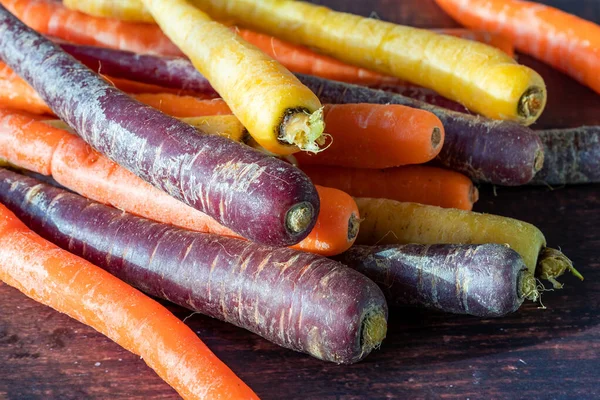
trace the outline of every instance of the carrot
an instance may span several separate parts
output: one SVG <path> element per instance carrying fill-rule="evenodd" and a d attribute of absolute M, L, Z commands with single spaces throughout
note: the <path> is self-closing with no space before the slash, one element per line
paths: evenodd
<path fill-rule="evenodd" d="M 114 88 L 51 42 L 27 27 L 4 8 L 0 6 L 0 57 L 35 89 L 56 114 L 97 150 L 150 183 L 191 206 L 210 215 L 240 235 L 258 242 L 275 246 L 295 245 L 308 235 L 316 222 L 319 210 L 319 198 L 313 184 L 301 171 L 285 162 L 223 137 L 212 135 L 198 135 L 195 128 L 140 103 Z"/>
<path fill-rule="evenodd" d="M 52 111 L 32 88 L 15 74 L 6 64 L 0 62 L 0 106 L 2 107 L 28 111 L 37 114 L 53 114 Z"/>
<path fill-rule="evenodd" d="M 220 361 L 192 331 L 160 304 L 101 269 L 43 239 L 28 228 L 0 203 L 0 280 L 17 289 L 29 297 L 71 317 L 99 331 L 129 351 L 140 356 L 152 369 L 185 399 L 219 399 L 258 398 L 227 366 Z"/>
<path fill-rule="evenodd" d="M 413 203 L 404 203 L 386 199 L 356 198 L 362 220 L 357 243 L 366 245 L 381 244 L 484 244 L 488 243 L 505 244 L 520 254 L 528 268 L 529 272 L 551 281 L 557 287 L 561 287 L 555 279 L 568 270 L 583 279 L 573 266 L 570 260 L 559 251 L 546 247 L 546 240 L 542 232 L 533 225 L 513 219 L 489 214 L 482 214 L 456 209 L 448 209 Z"/>
<path fill-rule="evenodd" d="M 227 115 L 232 113 L 229 107 L 222 99 L 203 99 L 191 96 L 181 96 L 169 93 L 141 93 L 132 95 L 132 97 L 145 104 L 153 107 L 169 115 L 180 118 L 217 115 Z"/>
<path fill-rule="evenodd" d="M 543 146 L 538 136 L 530 129 L 509 121 L 494 121 L 477 116 L 454 112 L 397 94 L 305 75 L 298 75 L 300 79 L 320 97 L 322 102 L 338 104 L 353 103 L 399 104 L 432 112 L 442 121 L 445 131 L 445 142 L 437 159 L 447 167 L 466 174 L 476 181 L 512 186 L 527 184 L 543 165 Z M 120 76 L 129 76 L 134 70 L 139 79 L 166 87 L 191 89 L 204 93 L 209 82 L 186 60 L 161 57 L 148 55 L 140 56 L 128 52 L 113 50 L 98 51 L 94 47 L 70 49 L 77 58 L 94 59 L 103 65 L 111 64 L 111 73 Z"/>
<path fill-rule="evenodd" d="M 274 0 L 194 0 L 194 4 L 215 18 L 230 18 L 241 26 L 267 33 L 285 40 L 311 47 L 345 62 L 399 78 L 434 90 L 444 96 L 463 104 L 473 111 L 494 119 L 512 120 L 528 125 L 534 122 L 540 115 L 546 105 L 546 88 L 542 77 L 531 69 L 521 65 L 502 51 L 481 43 L 419 29 L 334 11 L 305 2 Z"/>
<path fill-rule="evenodd" d="M 153 17 L 143 6 L 141 0 L 63 0 L 63 4 L 70 9 L 80 11 L 86 14 L 98 17 L 111 18 L 115 18 L 126 21 L 143 22 L 154 23 Z"/>
<path fill-rule="evenodd" d="M 447 208 L 456 208 L 470 211 L 478 198 L 478 190 L 468 178 L 456 172 L 429 166 L 409 166 L 379 170 L 371 169 L 357 169 L 315 166 L 302 166 L 303 170 L 315 184 L 336 188 L 356 197 L 374 197 L 439 206 Z"/>
<path fill-rule="evenodd" d="M 66 9 L 60 2 L 48 0 L 0 0 L 0 3 L 8 9 L 16 16 L 33 29 L 43 34 L 86 45 L 111 46 L 117 45 L 121 48 L 136 52 L 143 53 L 182 56 L 181 52 L 156 26 L 143 23 L 134 23 L 124 22 L 114 19 L 97 18 L 78 12 Z"/>
<path fill-rule="evenodd" d="M 146 292 L 249 330 L 281 346 L 308 353 L 320 359 L 345 364 L 357 362 L 379 346 L 386 333 L 387 306 L 381 290 L 366 277 L 334 261 L 315 255 L 284 248 L 274 248 L 236 239 L 188 231 L 163 224 L 154 223 L 97 203 L 6 170 L 0 170 L 1 201 L 11 208 L 44 237 L 82 257 Z"/>
<path fill-rule="evenodd" d="M 501 50 L 514 59 L 514 48 L 513 41 L 506 36 L 482 30 L 471 30 L 460 28 L 443 28 L 441 29 L 433 29 L 433 31 L 440 34 L 449 35 L 488 44 Z"/>
<path fill-rule="evenodd" d="M 429 112 L 398 105 L 376 105 L 363 103 L 363 104 L 328 105 L 324 106 L 324 118 L 331 140 L 327 150 L 318 154 L 299 153 L 295 155 L 300 165 L 328 165 L 361 168 L 384 168 L 410 164 L 424 163 L 435 158 L 442 148 L 444 137 L 444 130 L 441 122 L 436 116 Z"/>
<path fill-rule="evenodd" d="M 254 47 L 248 44 L 226 27 L 212 20 L 204 13 L 183 0 L 144 0 L 144 4 L 153 16 L 167 36 L 190 58 L 192 63 L 208 80 L 230 107 L 256 141 L 267 150 L 275 154 L 288 155 L 301 150 L 318 152 L 324 128 L 321 103 L 311 91 L 299 82 L 297 78 L 281 65 Z"/>
<path fill-rule="evenodd" d="M 545 158 L 544 167 L 535 177 L 531 184 L 542 185 L 560 185 L 573 184 L 600 183 L 600 126 L 585 126 L 580 128 L 537 131 L 545 145 Z"/>
<path fill-rule="evenodd" d="M 408 244 L 404 245 L 370 246 L 354 246 L 336 259 L 372 279 L 383 291 L 389 304 L 405 306 L 409 305 L 429 308 L 444 312 L 472 315 L 482 317 L 499 317 L 515 311 L 521 306 L 525 298 L 536 301 L 539 296 L 536 279 L 528 270 L 519 254 L 506 246 L 495 244 L 471 245 L 429 245 Z"/>
<path fill-rule="evenodd" d="M 181 90 L 171 89 L 138 81 L 113 77 L 102 74 L 103 77 L 110 83 L 121 91 L 131 94 L 156 94 L 167 93 L 177 95 L 193 95 L 198 98 L 205 99 L 211 99 L 219 96 L 218 95 L 194 93 L 186 92 Z"/>
<path fill-rule="evenodd" d="M 236 237 L 240 236 L 207 215 L 188 206 L 141 180 L 131 173 L 97 153 L 81 139 L 64 130 L 64 124 L 60 121 L 39 121 L 27 114 L 0 110 L 0 160 L 4 159 L 16 166 L 45 175 L 52 175 L 59 184 L 86 197 L 153 220 L 196 231 Z M 315 225 L 307 237 L 292 248 L 328 256 L 338 254 L 348 249 L 354 242 L 358 233 L 359 215 L 355 202 L 345 193 L 335 189 L 316 186 L 322 208 Z M 227 127 L 229 118 L 242 127 L 234 116 L 218 117 L 207 117 L 185 120 L 193 124 L 219 126 L 215 133 L 226 133 L 232 140 L 244 140 L 244 133 Z"/>
<path fill-rule="evenodd" d="M 436 0 L 437 4 L 460 23 L 469 27 L 501 34 L 511 39 L 518 50 L 540 59 L 600 93 L 600 78 L 597 72 L 597 66 L 600 61 L 600 26 L 594 23 L 554 8 L 537 3 L 517 0 Z"/>

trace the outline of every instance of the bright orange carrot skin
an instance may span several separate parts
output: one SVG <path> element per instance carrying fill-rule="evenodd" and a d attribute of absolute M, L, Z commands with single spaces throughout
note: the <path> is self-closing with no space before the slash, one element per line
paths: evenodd
<path fill-rule="evenodd" d="M 600 26 L 596 24 L 554 8 L 537 3 L 517 0 L 436 0 L 439 6 L 456 20 L 469 28 L 498 33 L 511 39 L 518 50 L 542 60 L 600 93 L 600 75 L 597 68 L 600 63 Z"/>
<path fill-rule="evenodd" d="M 114 19 L 92 17 L 82 13 L 65 8 L 60 2 L 48 0 L 0 0 L 3 5 L 12 13 L 33 29 L 41 33 L 77 43 L 82 44 L 121 48 L 140 53 L 146 53 L 181 56 L 181 51 L 154 25 L 139 23 L 124 22 Z"/>
<path fill-rule="evenodd" d="M 245 399 L 258 398 L 234 373 L 211 352 L 195 333 L 157 302 L 92 264 L 61 249 L 35 234 L 4 206 L 0 204 L 0 280 L 16 288 L 31 298 L 90 326 L 113 340 L 126 349 L 138 355 L 185 399 Z"/>
<path fill-rule="evenodd" d="M 295 155 L 300 165 L 327 165 L 357 168 L 386 168 L 410 164 L 425 163 L 435 158 L 442 148 L 444 137 L 444 130 L 441 121 L 430 112 L 399 105 L 362 104 L 325 105 L 324 116 L 328 133 L 332 137 L 326 150 L 317 154 L 298 153 Z"/>
<path fill-rule="evenodd" d="M 0 60 L 0 107 L 11 108 L 18 110 L 24 110 L 32 113 L 53 115 L 52 111 L 45 103 L 36 92 L 9 67 Z"/>
<path fill-rule="evenodd" d="M 220 115 L 231 115 L 231 110 L 222 99 L 203 99 L 191 96 L 181 96 L 169 93 L 139 93 L 131 96 L 143 103 L 158 109 L 163 112 L 169 115 L 180 118 Z"/>
<path fill-rule="evenodd" d="M 378 170 L 374 169 L 355 169 L 335 167 L 315 166 L 306 166 L 301 168 L 315 184 L 336 188 L 356 197 L 383 198 L 404 202 L 409 202 L 467 210 L 472 210 L 473 205 L 478 199 L 478 192 L 471 180 L 460 173 L 435 167 L 418 165 Z"/>
<path fill-rule="evenodd" d="M 241 238 L 238 234 L 225 227 L 209 216 L 188 206 L 147 183 L 94 150 L 80 138 L 61 129 L 52 127 L 28 114 L 0 109 L 0 159 L 4 159 L 17 166 L 45 175 L 51 175 L 60 184 L 90 199 L 160 222 L 167 223 L 191 230 Z M 315 226 L 309 235 L 293 248 L 326 256 L 341 254 L 353 244 L 356 237 L 359 214 L 356 204 L 350 196 L 339 190 L 316 186 L 321 202 L 321 210 Z"/>

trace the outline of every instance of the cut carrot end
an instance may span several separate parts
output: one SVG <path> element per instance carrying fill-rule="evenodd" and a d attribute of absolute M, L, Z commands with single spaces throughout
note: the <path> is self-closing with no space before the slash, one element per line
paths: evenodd
<path fill-rule="evenodd" d="M 441 144 L 442 140 L 442 136 L 441 129 L 438 127 L 434 127 L 432 134 L 431 139 L 432 148 L 435 149 Z"/>
<path fill-rule="evenodd" d="M 361 346 L 362 354 L 369 354 L 374 349 L 379 347 L 386 336 L 387 330 L 387 317 L 380 311 L 375 312 L 368 312 L 363 319 L 362 324 Z"/>
<path fill-rule="evenodd" d="M 470 200 L 471 204 L 475 204 L 479 199 L 479 192 L 477 188 L 473 184 L 469 193 L 469 202 Z"/>
<path fill-rule="evenodd" d="M 347 236 L 349 241 L 351 241 L 355 239 L 358 235 L 361 219 L 357 217 L 353 212 L 348 223 L 348 234 Z"/>
<path fill-rule="evenodd" d="M 546 102 L 546 94 L 544 89 L 535 86 L 528 89 L 519 99 L 517 111 L 519 116 L 523 118 L 526 125 L 533 123 L 544 109 Z"/>
<path fill-rule="evenodd" d="M 544 248 L 540 254 L 537 268 L 537 272 L 541 278 L 550 281 L 553 285 L 555 289 L 560 289 L 563 285 L 559 283 L 556 279 L 564 274 L 568 270 L 577 277 L 582 280 L 585 278 L 574 268 L 572 261 L 559 250 L 548 248 Z"/>
<path fill-rule="evenodd" d="M 543 150 L 539 149 L 536 153 L 536 155 L 534 161 L 534 165 L 535 173 L 539 171 L 543 168 L 545 157 Z"/>
<path fill-rule="evenodd" d="M 532 301 L 535 302 L 539 299 L 539 292 L 537 286 L 537 282 L 533 274 L 527 270 L 521 271 L 518 287 L 519 285 L 519 296 Z"/>
<path fill-rule="evenodd" d="M 286 217 L 286 226 L 288 230 L 294 234 L 299 234 L 306 231 L 311 224 L 314 218 L 314 210 L 313 205 L 307 202 L 303 202 L 296 205 L 289 210 Z"/>
<path fill-rule="evenodd" d="M 288 144 L 295 145 L 302 150 L 314 153 L 322 151 L 319 146 L 325 127 L 323 115 L 323 108 L 320 109 L 311 114 L 303 110 L 289 110 L 280 127 L 280 135 L 278 139 L 282 142 Z"/>

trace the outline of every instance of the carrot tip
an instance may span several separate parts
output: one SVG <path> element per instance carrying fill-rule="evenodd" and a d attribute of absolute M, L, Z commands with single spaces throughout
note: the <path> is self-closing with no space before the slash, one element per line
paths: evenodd
<path fill-rule="evenodd" d="M 348 223 L 348 234 L 347 236 L 349 241 L 351 241 L 355 239 L 358 235 L 359 229 L 360 224 L 362 220 L 358 218 L 353 212 Z"/>
<path fill-rule="evenodd" d="M 521 273 L 519 287 L 520 292 L 520 296 L 531 301 L 536 302 L 540 297 L 539 292 L 537 286 L 537 281 L 535 277 L 527 269 Z"/>
<path fill-rule="evenodd" d="M 323 107 L 311 114 L 304 110 L 289 110 L 280 127 L 280 133 L 279 140 L 288 144 L 295 145 L 302 150 L 310 152 L 317 153 L 323 150 L 319 148 L 319 143 L 325 129 L 325 125 L 323 115 Z"/>
<path fill-rule="evenodd" d="M 368 355 L 373 349 L 379 348 L 387 333 L 387 319 L 384 313 L 380 311 L 371 312 L 367 312 L 362 322 L 361 347 L 362 351 L 361 355 L 364 356 Z"/>
<path fill-rule="evenodd" d="M 529 88 L 519 99 L 517 111 L 519 116 L 523 118 L 523 122 L 525 125 L 529 125 L 535 121 L 543 110 L 546 103 L 546 91 L 542 88 L 534 86 Z"/>
<path fill-rule="evenodd" d="M 432 134 L 431 139 L 432 148 L 435 149 L 440 145 L 442 141 L 442 137 L 441 130 L 439 127 L 434 127 Z"/>
<path fill-rule="evenodd" d="M 536 172 L 540 171 L 543 167 L 545 159 L 545 155 L 543 150 L 539 149 L 536 153 L 534 161 L 534 168 L 535 172 Z"/>
<path fill-rule="evenodd" d="M 574 267 L 572 261 L 568 258 L 559 250 L 549 248 L 545 248 L 540 252 L 537 271 L 541 279 L 545 279 L 551 282 L 556 290 L 562 288 L 562 286 L 556 279 L 564 274 L 568 270 L 582 281 L 584 278 Z"/>

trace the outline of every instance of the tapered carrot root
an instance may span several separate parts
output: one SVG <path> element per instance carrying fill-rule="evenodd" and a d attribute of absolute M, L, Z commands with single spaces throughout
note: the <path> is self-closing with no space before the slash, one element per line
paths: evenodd
<path fill-rule="evenodd" d="M 204 13 L 183 0 L 143 0 L 144 4 L 153 16 L 167 36 L 189 57 L 193 65 L 202 73 L 221 96 L 259 144 L 269 151 L 277 154 L 288 155 L 301 150 L 318 152 L 324 128 L 321 105 L 317 97 L 284 67 L 253 46 L 249 45 L 228 28 L 212 20 Z"/>
<path fill-rule="evenodd" d="M 494 215 L 477 213 L 453 209 L 447 209 L 412 203 L 405 203 L 384 199 L 358 198 L 356 199 L 362 220 L 357 243 L 367 245 L 382 244 L 484 244 L 489 243 L 506 244 L 521 255 L 531 274 L 535 274 L 551 281 L 556 287 L 560 287 L 556 279 L 568 270 L 582 279 L 570 260 L 557 250 L 547 249 L 544 235 L 538 228 L 525 222 Z"/>
<path fill-rule="evenodd" d="M 539 295 L 535 278 L 528 270 L 519 254 L 506 246 L 495 244 L 471 245 L 429 245 L 408 244 L 404 245 L 370 246 L 354 246 L 336 259 L 364 274 L 378 284 L 383 291 L 390 305 L 409 305 L 430 308 L 445 312 L 473 315 L 483 317 L 499 317 L 515 311 L 521 306 L 525 298 L 536 301 Z"/>
<path fill-rule="evenodd" d="M 474 204 L 478 199 L 478 190 L 468 178 L 456 172 L 429 166 L 409 166 L 379 170 L 367 169 L 358 169 L 318 166 L 303 166 L 303 170 L 316 184 L 340 189 L 355 197 L 366 197 L 385 198 L 399 201 L 410 202 L 467 210 L 471 210 Z"/>
<path fill-rule="evenodd" d="M 518 50 L 542 60 L 600 93 L 600 78 L 597 72 L 597 67 L 600 62 L 600 25 L 567 13 L 558 9 L 534 2 L 517 0 L 436 0 L 437 4 L 452 17 L 463 25 L 473 28 L 501 34 L 511 39 Z"/>
<path fill-rule="evenodd" d="M 433 160 L 441 150 L 444 140 L 444 130 L 441 122 L 436 116 L 429 112 L 398 105 L 364 104 L 328 105 L 324 106 L 324 117 L 328 133 L 331 137 L 330 145 L 326 144 L 327 150 L 318 154 L 297 153 L 296 157 L 300 165 L 327 165 L 360 168 L 385 168 L 411 164 L 418 164 Z"/>
<path fill-rule="evenodd" d="M 537 131 L 544 144 L 545 150 L 545 158 L 544 167 L 535 177 L 532 184 L 541 185 L 558 185 L 575 184 L 596 183 L 600 182 L 600 126 L 589 126 L 571 129 Z"/>
<path fill-rule="evenodd" d="M 258 398 L 227 366 L 220 361 L 192 331 L 160 304 L 99 268 L 43 239 L 28 228 L 0 203 L 0 280 L 17 289 L 29 297 L 60 312 L 64 313 L 102 333 L 129 351 L 140 356 L 150 367 L 185 399 L 254 399 Z"/>
<path fill-rule="evenodd" d="M 146 183 L 121 167 L 97 153 L 81 139 L 67 132 L 62 121 L 38 121 L 30 115 L 0 110 L 0 159 L 10 161 L 13 165 L 46 175 L 52 175 L 60 185 L 96 201 L 157 221 L 196 231 L 236 237 L 240 236 L 207 215 L 188 206 Z M 307 237 L 292 248 L 328 256 L 341 253 L 352 245 L 358 234 L 359 214 L 354 200 L 347 194 L 335 189 L 317 186 L 321 207 L 315 226 Z M 237 142 L 246 138 L 245 131 L 234 116 L 187 118 L 186 122 L 213 129 L 215 134 L 224 135 Z"/>
<path fill-rule="evenodd" d="M 193 232 L 145 220 L 5 170 L 0 170 L 0 199 L 17 213 L 35 230 L 64 248 L 93 262 L 131 284 L 151 294 L 247 329 L 285 347 L 308 353 L 320 359 L 344 364 L 357 362 L 379 346 L 386 333 L 387 306 L 381 290 L 366 277 L 332 260 L 291 249 L 266 247 L 251 242 Z"/>

